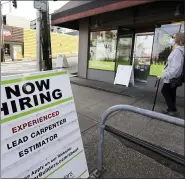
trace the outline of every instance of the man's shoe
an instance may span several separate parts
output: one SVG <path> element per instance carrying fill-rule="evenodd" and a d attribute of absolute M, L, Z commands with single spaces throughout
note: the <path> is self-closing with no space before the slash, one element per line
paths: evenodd
<path fill-rule="evenodd" d="M 167 115 L 169 112 L 167 108 L 166 110 L 163 110 L 160 112 Z"/>
<path fill-rule="evenodd" d="M 174 111 L 176 112 L 170 112 L 167 114 L 173 117 L 178 117 L 179 115 L 178 111 Z"/>

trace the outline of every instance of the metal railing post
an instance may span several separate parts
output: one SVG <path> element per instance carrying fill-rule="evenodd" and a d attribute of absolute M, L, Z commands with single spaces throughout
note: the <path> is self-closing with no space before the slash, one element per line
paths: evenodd
<path fill-rule="evenodd" d="M 117 105 L 112 107 L 108 109 L 107 109 L 103 115 L 102 120 L 100 124 L 100 131 L 98 147 L 98 173 L 102 173 L 101 172 L 103 169 L 103 151 L 104 133 L 105 123 L 108 118 L 113 112 L 120 111 L 128 111 L 136 113 L 144 116 L 149 117 L 156 119 L 182 127 L 184 127 L 185 126 L 184 121 L 185 120 L 173 117 L 159 113 L 152 111 L 136 107 L 128 105 Z"/>

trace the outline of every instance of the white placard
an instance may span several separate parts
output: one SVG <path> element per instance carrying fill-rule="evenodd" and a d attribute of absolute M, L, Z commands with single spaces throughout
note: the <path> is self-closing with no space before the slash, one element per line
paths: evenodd
<path fill-rule="evenodd" d="M 34 0 L 34 8 L 42 11 L 47 11 L 47 2 L 42 0 Z"/>
<path fill-rule="evenodd" d="M 1 164 L 1 174 L 2 178 L 72 178 L 87 178 L 89 175 L 78 121 L 68 74 L 66 71 L 59 70 L 50 71 L 3 77 L 1 83 Z"/>
<path fill-rule="evenodd" d="M 133 66 L 129 65 L 118 65 L 116 76 L 114 81 L 114 85 L 115 84 L 125 85 L 127 87 L 129 86 L 129 82 L 131 82 L 134 86 L 134 79 Z"/>
<path fill-rule="evenodd" d="M 63 68 L 61 67 L 68 68 L 69 67 L 67 59 L 65 56 L 66 55 L 57 55 L 56 64 L 56 68 Z"/>

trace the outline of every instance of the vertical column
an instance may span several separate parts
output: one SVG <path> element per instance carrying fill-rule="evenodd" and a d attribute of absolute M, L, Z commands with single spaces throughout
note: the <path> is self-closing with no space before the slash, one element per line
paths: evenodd
<path fill-rule="evenodd" d="M 37 10 L 37 14 L 36 27 L 36 53 L 37 67 L 37 71 L 42 71 L 42 65 L 41 50 L 41 11 L 39 10 Z"/>
<path fill-rule="evenodd" d="M 82 78 L 87 78 L 88 59 L 89 47 L 89 18 L 84 18 L 86 19 L 81 19 L 79 23 L 79 44 L 78 61 L 78 76 Z"/>
<path fill-rule="evenodd" d="M 42 23 L 41 29 L 42 45 L 42 52 L 44 53 L 42 53 L 44 64 L 44 70 L 52 70 L 52 66 L 51 49 L 50 30 L 49 13 L 49 2 L 47 1 L 45 1 L 46 3 L 47 10 L 42 12 L 42 18 L 41 25 Z"/>

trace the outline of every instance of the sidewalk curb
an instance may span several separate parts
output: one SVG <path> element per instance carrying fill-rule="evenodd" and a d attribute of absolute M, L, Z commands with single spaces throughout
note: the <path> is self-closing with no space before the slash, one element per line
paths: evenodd
<path fill-rule="evenodd" d="M 98 90 L 110 93 L 119 95 L 124 96 L 132 97 L 133 99 L 133 96 L 125 94 L 121 94 L 125 91 L 120 92 L 116 92 L 111 90 L 104 89 L 99 87 L 96 87 L 91 85 L 87 85 L 72 81 L 70 81 L 71 83 L 72 84 L 80 86 L 87 87 L 89 88 Z"/>

